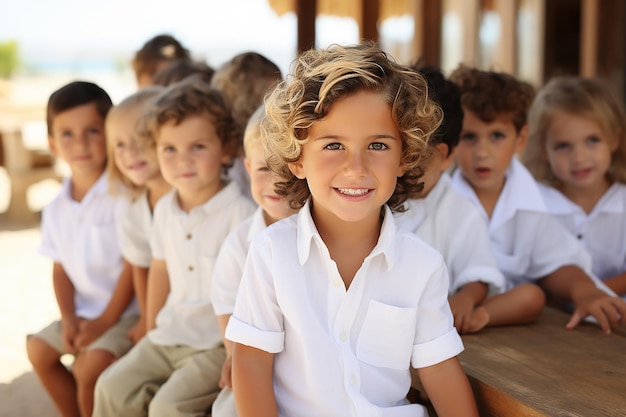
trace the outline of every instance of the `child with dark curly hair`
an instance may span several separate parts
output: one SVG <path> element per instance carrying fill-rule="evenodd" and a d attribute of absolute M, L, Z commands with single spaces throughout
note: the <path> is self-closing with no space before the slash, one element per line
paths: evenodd
<path fill-rule="evenodd" d="M 590 257 L 583 247 L 549 212 L 533 177 L 515 156 L 525 148 L 528 133 L 527 114 L 534 96 L 534 88 L 508 74 L 481 70 L 461 66 L 451 74 L 451 78 L 461 89 L 464 120 L 456 159 L 459 169 L 453 174 L 453 186 L 480 208 L 489 229 L 492 245 L 498 266 L 507 278 L 507 291 L 487 298 L 483 303 L 489 315 L 488 326 L 526 323 L 534 320 L 540 314 L 545 303 L 545 293 L 559 303 L 573 304 L 574 312 L 565 327 L 574 329 L 583 318 L 591 315 L 606 333 L 610 333 L 612 325 L 626 321 L 626 303 L 600 289 L 601 284 L 592 278 Z"/>
<path fill-rule="evenodd" d="M 276 193 L 284 196 L 299 213 L 270 226 L 252 240 L 234 310 L 225 334 L 233 342 L 232 371 L 236 407 L 239 416 L 427 416 L 426 407 L 408 402 L 406 396 L 411 384 L 410 367 L 415 367 L 439 416 L 478 416 L 471 388 L 456 356 L 464 349 L 447 302 L 448 281 L 447 270 L 440 254 L 411 233 L 397 230 L 392 214 L 421 184 L 418 175 L 410 175 L 428 151 L 428 138 L 441 122 L 441 109 L 428 98 L 426 82 L 421 75 L 392 61 L 383 51 L 369 44 L 307 51 L 299 57 L 290 81 L 281 83 L 266 101 L 267 118 L 262 125 L 268 166 L 284 179 L 276 185 Z"/>

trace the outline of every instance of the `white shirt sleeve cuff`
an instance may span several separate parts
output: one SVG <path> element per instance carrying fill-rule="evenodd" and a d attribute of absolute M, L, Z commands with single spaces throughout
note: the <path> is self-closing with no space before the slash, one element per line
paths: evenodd
<path fill-rule="evenodd" d="M 412 359 L 411 363 L 414 368 L 421 368 L 433 365 L 456 356 L 464 350 L 462 341 L 455 328 L 453 328 L 447 333 L 433 340 L 413 346 Z"/>
<path fill-rule="evenodd" d="M 284 332 L 263 331 L 258 329 L 231 316 L 225 334 L 226 339 L 242 344 L 260 349 L 270 353 L 276 353 L 281 352 L 284 348 Z"/>

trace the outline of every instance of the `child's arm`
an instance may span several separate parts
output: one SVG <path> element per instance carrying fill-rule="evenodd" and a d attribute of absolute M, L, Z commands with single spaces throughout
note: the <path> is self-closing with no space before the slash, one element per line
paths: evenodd
<path fill-rule="evenodd" d="M 538 282 L 547 293 L 555 297 L 574 302 L 575 310 L 566 326 L 569 330 L 576 327 L 582 319 L 589 315 L 593 315 L 605 333 L 610 334 L 612 325 L 626 322 L 626 303 L 619 298 L 610 296 L 596 287 L 592 281 L 580 267 L 570 265 L 559 268 Z"/>
<path fill-rule="evenodd" d="M 626 272 L 621 274 L 607 279 L 603 281 L 610 289 L 614 291 L 617 295 L 622 296 L 626 295 Z"/>
<path fill-rule="evenodd" d="M 132 268 L 132 278 L 135 296 L 139 305 L 140 313 L 139 320 L 136 325 L 131 328 L 128 333 L 128 337 L 136 343 L 146 334 L 147 296 L 147 284 L 149 269 L 144 267 L 133 265 Z"/>
<path fill-rule="evenodd" d="M 232 368 L 233 378 L 233 386 L 237 413 L 239 417 L 277 417 L 278 413 L 273 385 L 273 364 L 274 354 L 252 347 L 233 342 L 233 364 Z"/>
<path fill-rule="evenodd" d="M 110 300 L 102 314 L 96 319 L 82 321 L 80 325 L 80 334 L 77 336 L 76 341 L 78 347 L 86 347 L 98 338 L 107 330 L 117 322 L 133 298 L 132 277 L 131 265 L 124 259 L 124 265 Z"/>
<path fill-rule="evenodd" d="M 232 389 L 232 356 L 233 342 L 225 338 L 225 333 L 231 314 L 226 314 L 224 315 L 218 315 L 217 318 L 226 352 L 226 359 L 223 365 L 220 379 L 219 383 L 219 387 L 222 388 L 227 387 Z"/>
<path fill-rule="evenodd" d="M 470 282 L 459 289 L 459 291 L 449 298 L 450 307 L 454 317 L 454 325 L 459 333 L 464 333 L 468 332 L 473 312 L 476 306 L 480 304 L 486 297 L 488 290 L 487 284 L 478 281 L 476 282 Z"/>
<path fill-rule="evenodd" d="M 75 289 L 72 283 L 61 264 L 55 262 L 53 266 L 53 286 L 58 306 L 61 314 L 62 330 L 62 336 L 64 348 L 68 353 L 76 353 L 77 349 L 75 342 L 76 335 L 78 334 L 78 328 L 80 319 L 76 316 L 74 296 L 75 296 Z"/>
<path fill-rule="evenodd" d="M 158 313 L 165 304 L 168 295 L 170 291 L 170 283 L 165 261 L 160 259 L 153 259 L 148 274 L 146 308 L 146 332 L 156 327 L 156 317 Z"/>
<path fill-rule="evenodd" d="M 459 416 L 468 417 L 479 416 L 471 387 L 465 374 L 457 358 L 453 357 L 437 364 L 423 368 L 418 369 L 418 373 L 422 384 L 439 417 Z"/>

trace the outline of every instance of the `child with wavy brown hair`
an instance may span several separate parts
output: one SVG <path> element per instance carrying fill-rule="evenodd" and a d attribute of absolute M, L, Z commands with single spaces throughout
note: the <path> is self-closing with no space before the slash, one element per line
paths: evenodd
<path fill-rule="evenodd" d="M 626 118 L 622 104 L 605 83 L 598 79 L 575 77 L 559 77 L 551 80 L 540 90 L 532 105 L 529 116 L 529 143 L 521 159 L 540 184 L 540 188 L 550 211 L 570 232 L 582 242 L 592 257 L 592 272 L 621 297 L 626 296 L 626 217 L 623 212 L 626 205 Z"/>
<path fill-rule="evenodd" d="M 566 327 L 575 328 L 581 320 L 590 315 L 594 317 L 606 333 L 610 333 L 612 326 L 626 320 L 626 303 L 602 291 L 590 275 L 590 258 L 585 250 L 549 212 L 533 177 L 516 157 L 525 147 L 528 133 L 527 114 L 534 95 L 532 86 L 508 74 L 480 70 L 462 66 L 451 74 L 451 78 L 461 89 L 464 120 L 456 159 L 459 169 L 453 174 L 453 186 L 478 206 L 488 227 L 497 264 L 507 279 L 506 292 L 488 297 L 483 303 L 490 316 L 489 325 L 519 324 L 532 321 L 540 314 L 544 305 L 545 293 L 558 302 L 573 303 L 574 311 Z"/>
<path fill-rule="evenodd" d="M 176 61 L 191 61 L 190 51 L 182 45 L 178 39 L 171 35 L 167 34 L 160 34 L 151 38 L 143 44 L 141 48 L 135 52 L 131 64 L 136 77 L 138 87 L 142 88 L 153 84 L 153 78 L 157 71 Z"/>
<path fill-rule="evenodd" d="M 234 342 L 232 360 L 233 387 L 239 416 L 316 416 L 427 416 L 425 406 L 408 403 L 406 396 L 411 384 L 410 367 L 414 365 L 439 416 L 478 416 L 471 388 L 456 356 L 463 350 L 447 300 L 448 276 L 442 256 L 411 233 L 397 230 L 391 211 L 400 209 L 408 194 L 421 188 L 419 176 L 410 174 L 428 152 L 428 138 L 441 122 L 441 109 L 428 98 L 426 82 L 420 75 L 396 63 L 377 47 L 366 44 L 307 51 L 299 57 L 289 82 L 281 83 L 266 100 L 267 119 L 262 126 L 268 166 L 283 179 L 276 187 L 277 194 L 284 196 L 299 213 L 270 226 L 255 238 L 250 247 L 235 307 L 226 330 L 226 338 Z"/>

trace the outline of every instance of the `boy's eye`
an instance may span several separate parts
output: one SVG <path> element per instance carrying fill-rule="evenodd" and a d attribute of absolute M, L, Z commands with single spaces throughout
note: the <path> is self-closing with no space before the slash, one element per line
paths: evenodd
<path fill-rule="evenodd" d="M 257 170 L 261 172 L 268 172 L 271 170 L 266 166 L 262 166 L 257 169 Z"/>
<path fill-rule="evenodd" d="M 325 145 L 323 149 L 332 150 L 338 150 L 343 149 L 343 146 L 339 143 L 330 143 L 326 145 Z"/>
<path fill-rule="evenodd" d="M 60 136 L 63 138 L 68 138 L 73 136 L 72 132 L 68 130 L 65 130 L 60 132 Z"/>
<path fill-rule="evenodd" d="M 172 146 L 165 146 L 162 148 L 162 152 L 171 153 L 169 152 L 174 152 L 175 150 L 176 149 Z"/>
<path fill-rule="evenodd" d="M 475 134 L 471 133 L 462 133 L 460 139 L 462 141 L 475 141 L 477 137 L 476 136 Z"/>
<path fill-rule="evenodd" d="M 491 136 L 493 140 L 501 140 L 505 138 L 505 134 L 501 132 L 497 131 L 495 132 L 493 132 Z"/>
<path fill-rule="evenodd" d="M 125 143 L 121 141 L 117 142 L 116 142 L 114 146 L 119 149 L 120 149 L 125 147 Z"/>
<path fill-rule="evenodd" d="M 92 128 L 88 129 L 88 133 L 93 134 L 99 134 L 101 133 L 101 129 L 97 128 L 93 127 L 95 128 Z"/>
<path fill-rule="evenodd" d="M 384 143 L 378 142 L 374 142 L 376 143 L 371 143 L 369 146 L 370 149 L 375 150 L 384 150 L 388 149 L 388 146 Z"/>
<path fill-rule="evenodd" d="M 197 150 L 201 150 L 206 148 L 207 147 L 203 144 L 197 143 L 199 144 L 194 144 L 192 149 Z"/>

